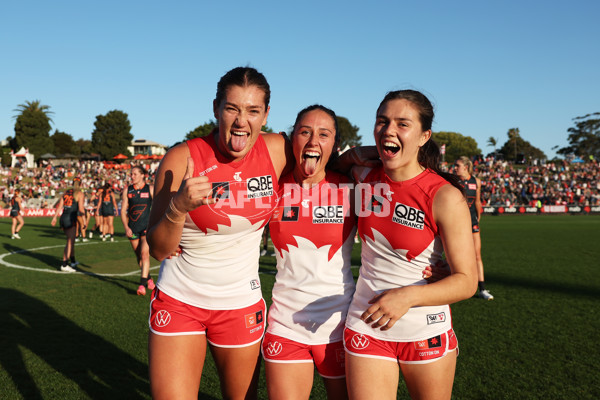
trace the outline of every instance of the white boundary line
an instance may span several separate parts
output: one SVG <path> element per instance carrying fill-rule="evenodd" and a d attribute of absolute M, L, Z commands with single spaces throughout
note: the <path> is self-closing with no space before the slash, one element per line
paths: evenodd
<path fill-rule="evenodd" d="M 48 273 L 65 274 L 73 274 L 73 272 L 65 272 L 58 270 L 28 267 L 10 263 L 4 260 L 4 258 L 11 255 L 24 253 L 28 252 L 32 252 L 54 248 L 64 247 L 64 243 L 60 245 L 48 246 L 30 249 L 25 249 L 13 252 L 5 253 L 0 255 L 0 265 L 10 268 Z M 131 272 L 116 274 L 100 274 L 87 271 L 77 271 L 76 273 L 97 276 L 116 277 L 121 276 L 127 276 L 139 274 L 140 272 L 139 268 Z M 98 242 L 86 243 L 77 244 L 76 247 L 87 245 L 102 244 Z M 160 266 L 149 267 L 151 271 L 160 267 Z"/>

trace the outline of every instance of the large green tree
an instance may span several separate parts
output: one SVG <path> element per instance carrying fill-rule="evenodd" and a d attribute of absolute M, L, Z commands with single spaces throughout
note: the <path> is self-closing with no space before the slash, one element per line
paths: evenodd
<path fill-rule="evenodd" d="M 15 110 L 18 114 L 13 117 L 16 118 L 15 128 L 15 142 L 17 149 L 24 146 L 32 154 L 38 159 L 42 154 L 54 151 L 54 144 L 50 137 L 51 125 L 52 120 L 50 116 L 52 113 L 49 106 L 41 104 L 39 100 L 27 101 L 23 104 L 19 104 Z"/>
<path fill-rule="evenodd" d="M 210 121 L 198 126 L 193 130 L 187 133 L 185 137 L 186 140 L 190 140 L 194 138 L 207 136 L 211 133 L 213 129 L 217 127 L 216 121 L 211 119 Z"/>
<path fill-rule="evenodd" d="M 519 128 L 512 128 L 507 131 L 508 141 L 497 151 L 502 154 L 505 160 L 516 162 L 523 158 L 523 160 L 532 159 L 545 159 L 546 155 L 539 149 L 532 145 L 521 137 Z"/>
<path fill-rule="evenodd" d="M 342 150 L 347 146 L 352 147 L 361 145 L 361 137 L 358 133 L 359 129 L 358 127 L 350 123 L 348 119 L 342 116 L 337 116 L 337 120 L 338 128 L 340 135 L 340 142 L 338 146 Z"/>
<path fill-rule="evenodd" d="M 104 159 L 110 160 L 116 155 L 120 153 L 127 155 L 131 155 L 127 149 L 131 144 L 133 137 L 131 133 L 131 125 L 128 116 L 125 112 L 118 110 L 113 110 L 104 115 L 97 115 L 94 124 L 95 128 L 92 134 L 92 146 L 93 152 L 98 153 Z"/>
<path fill-rule="evenodd" d="M 80 152 L 78 147 L 77 147 L 73 138 L 70 134 L 57 130 L 56 129 L 54 133 L 51 137 L 54 144 L 54 152 L 56 155 L 60 155 L 68 153 L 76 155 L 79 155 Z"/>
<path fill-rule="evenodd" d="M 462 135 L 461 133 L 442 131 L 440 132 L 433 132 L 432 137 L 439 146 L 446 144 L 444 160 L 450 163 L 452 163 L 461 156 L 465 156 L 470 157 L 481 154 L 481 150 L 479 149 L 476 141 L 471 137 Z"/>
<path fill-rule="evenodd" d="M 600 158 L 600 112 L 589 114 L 583 116 L 574 118 L 575 126 L 568 129 L 569 134 L 568 138 L 569 146 L 561 148 L 556 153 L 566 155 L 573 154 L 585 158 L 592 156 L 597 159 Z"/>
<path fill-rule="evenodd" d="M 93 149 L 92 144 L 90 140 L 83 139 L 79 139 L 75 141 L 75 145 L 77 149 L 73 154 L 80 155 L 85 153 L 86 154 L 90 155 L 93 153 Z"/>

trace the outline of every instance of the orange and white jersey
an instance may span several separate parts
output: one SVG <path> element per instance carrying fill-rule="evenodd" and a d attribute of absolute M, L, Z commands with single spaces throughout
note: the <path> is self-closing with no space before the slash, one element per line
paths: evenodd
<path fill-rule="evenodd" d="M 369 300 L 386 290 L 411 285 L 426 285 L 427 283 L 422 277 L 422 271 L 426 266 L 434 264 L 441 259 L 443 248 L 432 213 L 432 203 L 437 190 L 448 182 L 431 170 L 426 170 L 414 178 L 404 182 L 395 182 L 389 179 L 381 167 L 367 172 L 363 182 L 369 184 L 358 193 L 362 199 L 358 225 L 359 233 L 362 240 L 362 264 L 355 294 L 348 313 L 346 326 L 355 331 L 388 341 L 416 341 L 446 332 L 451 328 L 451 318 L 449 305 L 435 306 L 413 307 L 387 331 L 372 328 L 360 319 L 361 314 L 370 307 Z"/>
<path fill-rule="evenodd" d="M 242 308 L 254 304 L 262 298 L 261 287 L 258 274 L 260 242 L 264 228 L 270 217 L 277 202 L 278 183 L 276 174 L 263 138 L 259 136 L 254 146 L 242 160 L 233 162 L 220 154 L 212 134 L 206 137 L 194 139 L 187 142 L 195 167 L 193 176 L 207 176 L 212 184 L 213 190 L 212 196 L 218 200 L 215 204 L 201 206 L 187 214 L 180 243 L 182 250 L 181 256 L 163 260 L 157 285 L 161 291 L 184 303 L 203 308 L 217 310 Z"/>
<path fill-rule="evenodd" d="M 325 179 L 311 189 L 304 189 L 294 182 L 293 174 L 288 175 L 279 182 L 282 188 L 279 204 L 269 225 L 270 234 L 276 251 L 277 265 L 276 281 L 272 291 L 272 302 L 268 315 L 268 333 L 306 344 L 325 344 L 342 340 L 346 314 L 355 288 L 354 280 L 351 271 L 351 254 L 356 230 L 354 213 L 352 209 L 348 179 L 334 172 L 327 172 Z"/>

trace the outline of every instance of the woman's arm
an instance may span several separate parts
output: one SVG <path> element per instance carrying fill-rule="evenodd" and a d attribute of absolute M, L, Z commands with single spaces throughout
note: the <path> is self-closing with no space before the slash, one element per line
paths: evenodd
<path fill-rule="evenodd" d="M 471 229 L 470 216 L 467 204 L 459 190 L 450 185 L 444 185 L 437 193 L 433 202 L 433 216 L 438 228 L 448 263 L 451 269 L 451 274 L 447 277 L 436 282 L 425 285 L 406 286 L 401 288 L 388 290 L 375 297 L 370 301 L 373 305 L 366 310 L 361 317 L 366 323 L 372 323 L 374 328 L 380 327 L 384 330 L 390 329 L 411 307 L 450 304 L 470 297 L 475 293 L 477 286 L 477 279 L 475 253 Z"/>
<path fill-rule="evenodd" d="M 114 215 L 117 216 L 118 214 L 118 205 L 116 201 L 116 198 L 113 191 L 111 194 L 112 205 L 113 203 Z"/>
<path fill-rule="evenodd" d="M 475 177 L 476 181 L 477 189 L 476 188 L 475 206 L 477 213 L 477 219 L 479 222 L 481 214 L 482 210 L 481 195 L 481 183 L 480 179 L 476 178 Z"/>
<path fill-rule="evenodd" d="M 62 209 L 63 205 L 63 197 L 61 196 L 59 200 L 56 204 L 54 217 L 53 218 L 50 225 L 55 226 L 59 212 Z"/>
<path fill-rule="evenodd" d="M 339 156 L 334 162 L 331 168 L 343 174 L 347 174 L 353 166 L 362 166 L 374 168 L 381 165 L 381 163 L 376 146 L 360 146 L 349 149 Z"/>
<path fill-rule="evenodd" d="M 160 261 L 169 256 L 176 251 L 179 245 L 187 213 L 200 206 L 214 203 L 214 199 L 210 197 L 212 186 L 207 177 L 194 177 L 194 163 L 186 143 L 182 143 L 168 151 L 161 163 L 157 172 L 154 190 L 154 195 L 150 216 L 147 237 L 151 255 Z"/>
<path fill-rule="evenodd" d="M 84 227 L 85 226 L 87 226 L 87 222 L 84 205 L 85 201 L 84 195 L 82 191 L 80 191 L 77 193 L 78 211 L 78 216 L 79 214 L 82 218 Z"/>
<path fill-rule="evenodd" d="M 121 211 L 120 215 L 122 223 L 124 227 L 125 231 L 127 237 L 131 237 L 132 233 L 132 232 L 128 225 L 128 186 L 126 185 L 121 195 Z"/>

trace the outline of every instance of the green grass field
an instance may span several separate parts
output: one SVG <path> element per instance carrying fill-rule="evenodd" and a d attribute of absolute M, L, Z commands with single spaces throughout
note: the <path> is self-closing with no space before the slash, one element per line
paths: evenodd
<path fill-rule="evenodd" d="M 485 216 L 482 225 L 483 252 L 487 286 L 496 298 L 489 302 L 474 298 L 453 305 L 454 324 L 460 347 L 453 399 L 600 399 L 600 321 L 594 317 L 600 309 L 600 216 L 545 216 Z M 0 219 L 0 320 L 0 399 L 150 399 L 147 371 L 147 321 L 149 298 L 135 295 L 139 274 L 129 242 L 124 238 L 120 221 L 116 220 L 116 243 L 102 242 L 97 239 L 76 245 L 76 255 L 84 274 L 57 273 L 65 238 L 60 229 L 50 226 L 49 218 L 29 218 L 21 232 L 22 240 L 10 240 L 10 219 Z M 203 399 L 220 399 L 218 379 L 212 360 L 208 356 L 199 397 Z M 261 265 L 263 291 L 268 304 L 274 277 L 274 258 L 263 257 Z M 311 398 L 324 400 L 324 389 L 317 377 Z M 261 378 L 259 398 L 266 399 L 264 374 Z M 409 398 L 401 383 L 398 398 Z M 353 264 L 360 264 L 358 245 Z"/>

